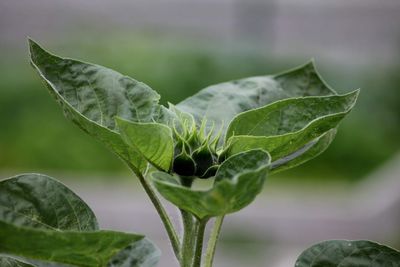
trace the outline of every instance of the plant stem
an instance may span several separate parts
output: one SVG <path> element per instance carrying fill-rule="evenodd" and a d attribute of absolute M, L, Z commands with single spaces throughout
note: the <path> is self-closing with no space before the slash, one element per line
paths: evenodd
<path fill-rule="evenodd" d="M 167 232 L 169 238 L 176 258 L 179 260 L 180 254 L 180 242 L 178 236 L 174 227 L 165 209 L 160 200 L 154 191 L 150 184 L 141 173 L 128 163 L 132 171 L 135 173 L 148 196 L 153 204 L 161 219 Z"/>
<path fill-rule="evenodd" d="M 180 210 L 182 215 L 183 229 L 183 237 L 181 251 L 181 267 L 190 267 L 192 266 L 194 251 L 194 246 L 196 238 L 196 232 L 197 224 L 194 222 L 193 217 L 189 212 L 182 210 Z"/>
<path fill-rule="evenodd" d="M 197 237 L 195 250 L 194 261 L 192 266 L 195 267 L 201 267 L 202 251 L 203 247 L 203 243 L 205 230 L 208 220 L 209 219 L 202 219 L 197 221 L 198 224 Z"/>
<path fill-rule="evenodd" d="M 224 216 L 220 216 L 215 219 L 215 220 L 211 234 L 207 245 L 207 249 L 205 259 L 205 263 L 204 267 L 212 267 L 213 262 L 216 249 L 216 246 L 222 226 L 224 218 Z"/>

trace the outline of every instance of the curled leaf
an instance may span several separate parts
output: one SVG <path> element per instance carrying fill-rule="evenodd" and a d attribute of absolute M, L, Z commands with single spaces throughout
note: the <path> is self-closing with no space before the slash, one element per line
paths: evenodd
<path fill-rule="evenodd" d="M 172 162 L 174 150 L 174 143 L 171 128 L 165 125 L 157 123 L 139 123 L 128 121 L 117 117 L 116 121 L 123 140 L 130 148 L 137 151 L 147 160 L 158 169 L 169 172 Z"/>

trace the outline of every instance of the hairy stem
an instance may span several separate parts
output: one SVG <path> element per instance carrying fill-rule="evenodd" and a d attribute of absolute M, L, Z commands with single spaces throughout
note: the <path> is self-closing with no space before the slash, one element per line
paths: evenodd
<path fill-rule="evenodd" d="M 205 232 L 206 224 L 207 226 L 208 219 L 197 220 L 198 225 L 197 236 L 197 237 L 195 249 L 194 261 L 192 266 L 195 267 L 201 267 L 202 253 L 204 236 Z"/>
<path fill-rule="evenodd" d="M 142 173 L 138 171 L 132 166 L 130 166 L 132 170 L 136 175 L 139 179 L 140 182 L 150 199 L 159 215 L 166 230 L 169 238 L 176 258 L 179 260 L 180 254 L 180 244 L 178 236 L 174 227 L 165 209 L 160 200 L 149 183 L 142 174 Z"/>
<path fill-rule="evenodd" d="M 181 251 L 181 267 L 190 267 L 192 266 L 196 236 L 197 225 L 195 221 L 194 223 L 193 217 L 189 212 L 182 210 L 180 210 L 182 215 L 183 229 L 183 237 Z"/>
<path fill-rule="evenodd" d="M 213 262 L 216 249 L 217 241 L 218 241 L 223 222 L 225 216 L 221 216 L 216 218 L 211 232 L 209 240 L 207 245 L 207 249 L 205 257 L 205 262 L 204 267 L 212 267 Z"/>

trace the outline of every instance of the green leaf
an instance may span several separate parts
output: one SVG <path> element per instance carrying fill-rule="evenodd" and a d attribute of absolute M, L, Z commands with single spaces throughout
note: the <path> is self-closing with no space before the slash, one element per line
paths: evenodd
<path fill-rule="evenodd" d="M 117 124 L 124 142 L 130 147 L 138 151 L 152 164 L 160 170 L 169 171 L 174 155 L 174 145 L 172 131 L 168 126 L 157 123 L 137 123 L 124 120 L 120 118 L 116 118 Z"/>
<path fill-rule="evenodd" d="M 352 267 L 356 266 L 361 267 L 400 267 L 400 252 L 386 246 L 369 241 L 359 240 L 361 241 L 335 240 L 330 240 L 314 245 L 303 252 L 297 260 L 295 266 L 298 267 Z"/>
<path fill-rule="evenodd" d="M 214 124 L 216 129 L 223 127 L 226 129 L 229 123 L 236 115 L 245 111 L 265 106 L 279 100 L 296 97 L 333 95 L 337 93 L 332 89 L 322 80 L 317 71 L 313 61 L 281 74 L 253 77 L 222 83 L 210 86 L 181 102 L 176 106 L 182 110 L 191 113 L 195 118 L 199 125 L 205 117 L 208 122 L 208 128 Z M 223 138 L 226 131 L 222 131 Z"/>
<path fill-rule="evenodd" d="M 11 178 L 0 181 L 0 220 L 2 220 L 17 225 L 45 229 L 87 231 L 98 230 L 98 224 L 95 216 L 92 210 L 85 204 L 83 200 L 63 184 L 46 175 L 38 174 L 22 174 Z"/>
<path fill-rule="evenodd" d="M 13 258 L 8 256 L 0 255 L 0 266 L 3 267 L 35 267 L 35 266 L 17 259 Z"/>
<path fill-rule="evenodd" d="M 0 253 L 4 253 L 19 256 L 41 260 L 45 260 L 87 267 L 104 267 L 112 257 L 119 251 L 125 248 L 134 242 L 141 240 L 144 236 L 111 231 L 78 232 L 74 231 L 60 231 L 36 229 L 23 227 L 10 224 L 0 220 Z"/>
<path fill-rule="evenodd" d="M 293 98 L 275 102 L 269 105 L 242 113 L 235 117 L 230 124 L 228 129 L 226 138 L 243 135 L 252 136 L 280 136 L 285 134 L 298 132 L 308 127 L 313 127 L 317 130 L 322 127 L 324 129 L 331 129 L 330 124 L 325 127 L 325 120 L 336 122 L 336 120 L 339 120 L 353 108 L 359 93 L 359 89 L 348 94 L 342 95 L 315 97 Z M 313 136 L 318 137 L 321 133 L 319 133 Z"/>
<path fill-rule="evenodd" d="M 247 150 L 258 148 L 268 151 L 271 155 L 273 162 L 278 161 L 278 164 L 272 165 L 281 165 L 302 155 L 302 163 L 325 150 L 335 134 L 331 133 L 328 137 L 321 138 L 325 133 L 336 128 L 342 119 L 350 112 L 354 105 L 359 92 L 358 90 L 349 94 L 340 96 L 311 97 L 288 99 L 276 102 L 261 108 L 242 113 L 236 116 L 229 126 L 227 135 L 228 141 L 228 155 L 232 155 Z M 304 152 L 310 149 L 313 146 L 313 152 L 309 151 L 308 156 L 304 156 Z M 299 165 L 294 163 L 289 166 Z"/>
<path fill-rule="evenodd" d="M 66 116 L 81 129 L 104 144 L 118 155 L 132 167 L 144 172 L 147 164 L 145 160 L 137 151 L 127 148 L 120 136 L 114 120 L 116 116 L 136 122 L 150 122 L 155 121 L 169 124 L 171 112 L 164 107 L 158 104 L 160 96 L 147 85 L 105 67 L 56 56 L 47 52 L 33 41 L 29 40 L 31 63 L 46 84 L 50 92 L 61 106 Z"/>
<path fill-rule="evenodd" d="M 236 179 L 236 176 L 244 173 L 249 171 L 253 171 L 260 168 L 263 168 L 270 165 L 270 155 L 265 151 L 259 149 L 255 149 L 241 153 L 237 155 L 232 156 L 225 160 L 218 169 L 215 175 L 215 179 L 216 183 L 227 179 L 231 180 Z"/>
<path fill-rule="evenodd" d="M 160 172 L 152 173 L 153 183 L 162 196 L 178 207 L 194 214 L 197 218 L 201 219 L 228 214 L 239 210 L 250 204 L 261 191 L 268 172 L 270 162 L 270 158 L 267 152 L 260 150 L 253 150 L 234 155 L 222 163 L 216 174 L 216 178 L 212 188 L 204 191 L 190 189 L 179 184 L 174 177 L 166 173 Z"/>
<path fill-rule="evenodd" d="M 157 264 L 161 255 L 160 250 L 156 248 L 154 244 L 147 239 L 143 239 L 132 244 L 125 249 L 120 252 L 111 259 L 107 267 L 155 267 Z"/>
<path fill-rule="evenodd" d="M 63 184 L 48 176 L 40 174 L 22 174 L 17 176 L 0 181 L 0 221 L 13 224 L 15 227 L 20 226 L 44 230 L 51 230 L 61 234 L 64 231 L 76 231 L 77 236 L 81 233 L 91 232 L 98 230 L 98 225 L 97 220 L 93 212 L 86 204 L 83 200 Z M 147 240 L 141 240 L 136 243 L 136 238 L 134 243 L 130 244 L 126 249 L 124 246 L 122 251 L 115 250 L 116 254 L 112 260 L 117 259 L 121 264 L 120 266 L 113 262 L 113 267 L 121 266 L 132 267 L 139 267 L 156 266 L 151 264 L 157 262 L 157 256 L 160 252 Z M 43 267 L 60 267 L 65 265 L 58 263 L 45 262 L 26 258 L 22 260 L 28 262 L 34 266 Z M 30 245 L 35 246 L 35 239 L 25 239 L 26 246 Z M 55 261 L 55 259 L 37 258 L 36 259 Z M 15 252 L 16 255 L 30 257 L 26 254 L 19 254 Z M 135 265 L 126 265 L 130 262 L 133 264 L 136 261 Z M 75 254 L 72 247 L 70 253 Z M 49 253 L 53 247 L 48 247 Z M 10 236 L 14 236 L 14 233 L 9 233 Z M 4 241 L 0 238 L 0 244 Z"/>

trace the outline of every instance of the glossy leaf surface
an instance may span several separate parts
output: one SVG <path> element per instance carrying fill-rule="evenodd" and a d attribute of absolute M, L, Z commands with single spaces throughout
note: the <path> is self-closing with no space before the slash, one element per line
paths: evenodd
<path fill-rule="evenodd" d="M 111 231 L 78 232 L 74 231 L 63 231 L 45 230 L 22 227 L 0 221 L 0 253 L 3 253 L 41 260 L 46 260 L 86 267 L 100 267 L 105 266 L 112 257 L 119 251 L 125 248 L 133 242 L 141 240 L 144 236 Z"/>
<path fill-rule="evenodd" d="M 155 186 L 162 196 L 180 208 L 190 212 L 200 219 L 216 216 L 219 216 L 238 211 L 252 202 L 256 196 L 261 190 L 268 172 L 270 161 L 269 154 L 261 150 L 252 150 L 246 152 L 240 153 L 227 159 L 220 167 L 216 175 L 216 179 L 212 188 L 208 190 L 204 191 L 190 189 L 180 185 L 174 177 L 166 173 L 156 172 L 152 174 L 153 180 Z M 230 168 L 234 165 L 238 167 L 234 169 Z M 244 165 L 240 164 L 247 163 Z"/>
<path fill-rule="evenodd" d="M 169 171 L 174 154 L 174 145 L 171 128 L 165 125 L 157 123 L 137 123 L 117 118 L 117 122 L 123 141 L 130 147 L 138 151 L 151 163 L 160 170 Z"/>
<path fill-rule="evenodd" d="M 299 131 L 320 119 L 330 116 L 349 112 L 354 105 L 358 95 L 358 90 L 345 95 L 317 97 L 292 98 L 276 102 L 258 109 L 251 110 L 240 114 L 234 118 L 229 126 L 226 137 L 228 138 L 234 135 L 263 136 L 278 136 Z"/>
<path fill-rule="evenodd" d="M 160 96 L 153 90 L 145 84 L 107 68 L 71 59 L 63 58 L 50 54 L 33 41 L 29 40 L 31 63 L 46 84 L 50 92 L 61 106 L 67 118 L 74 122 L 77 126 L 103 143 L 131 165 L 142 171 L 146 168 L 146 162 L 136 150 L 128 149 L 120 137 L 114 121 L 116 116 L 136 122 L 149 122 L 153 121 L 168 122 L 170 112 L 158 103 Z"/>
<path fill-rule="evenodd" d="M 327 149 L 332 142 L 336 134 L 336 129 L 333 129 L 322 135 L 320 138 L 319 138 L 310 142 L 298 150 L 271 163 L 271 168 L 270 173 L 272 174 L 286 170 L 295 167 L 304 163 L 314 158 L 319 155 Z"/>
<path fill-rule="evenodd" d="M 294 153 L 303 147 L 328 131 L 337 127 L 339 123 L 350 111 L 354 105 L 358 95 L 358 90 L 349 94 L 341 96 L 314 97 L 290 99 L 279 101 L 264 107 L 242 113 L 235 117 L 228 129 L 227 137 L 231 137 L 229 141 L 230 148 L 228 154 L 233 154 L 255 148 L 260 148 L 268 151 L 271 155 L 273 161 Z"/>
<path fill-rule="evenodd" d="M 199 124 L 204 117 L 209 123 L 209 128 L 214 123 L 216 130 L 223 126 L 226 129 L 232 119 L 238 114 L 245 111 L 262 107 L 279 100 L 296 97 L 315 96 L 323 96 L 336 94 L 320 77 L 313 62 L 304 65 L 280 74 L 246 78 L 242 79 L 218 84 L 207 87 L 196 94 L 179 103 L 177 107 L 187 112 L 191 113 Z M 222 136 L 226 133 L 223 131 Z"/>
<path fill-rule="evenodd" d="M 330 240 L 315 245 L 309 248 L 302 253 L 297 260 L 295 266 L 298 267 L 375 267 L 400 267 L 400 252 L 388 247 L 369 241 L 359 240 L 361 241 L 335 240 Z"/>
<path fill-rule="evenodd" d="M 0 220 L 21 226 L 26 226 L 44 229 L 65 230 L 88 231 L 97 230 L 98 226 L 96 218 L 93 212 L 83 201 L 83 200 L 63 184 L 48 176 L 40 174 L 22 174 L 11 178 L 0 181 Z"/>

